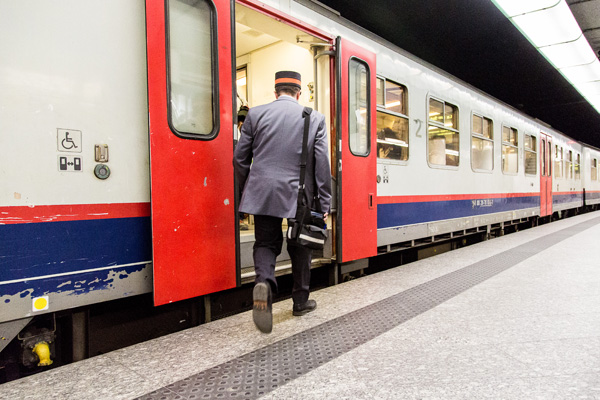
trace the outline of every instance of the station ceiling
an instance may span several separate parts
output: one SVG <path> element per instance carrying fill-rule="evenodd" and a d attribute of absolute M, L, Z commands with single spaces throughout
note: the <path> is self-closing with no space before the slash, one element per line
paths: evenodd
<path fill-rule="evenodd" d="M 368 2 L 340 0 L 318 0 L 338 12 L 341 16 L 365 28 L 424 60 L 440 68 L 518 109 L 546 123 L 577 140 L 600 147 L 600 115 L 530 43 L 490 0 L 372 0 Z M 600 0 L 566 0 L 596 54 L 600 49 Z"/>

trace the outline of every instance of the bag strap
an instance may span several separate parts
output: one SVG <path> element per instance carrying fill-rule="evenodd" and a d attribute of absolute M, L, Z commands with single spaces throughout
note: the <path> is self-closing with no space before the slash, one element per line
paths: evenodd
<path fill-rule="evenodd" d="M 308 141 L 310 122 L 310 115 L 313 110 L 309 107 L 304 107 L 302 115 L 304 119 L 304 128 L 301 159 L 300 166 L 300 174 L 298 196 L 297 204 L 299 208 L 304 205 L 305 179 L 307 162 L 308 154 Z M 321 212 L 320 202 L 318 200 L 318 196 L 315 196 L 316 202 L 314 198 L 313 200 L 315 203 L 315 208 L 320 214 Z"/>
<path fill-rule="evenodd" d="M 310 122 L 310 116 L 312 109 L 308 107 L 304 107 L 302 115 L 304 119 L 304 129 L 302 145 L 302 149 L 300 167 L 300 174 L 298 194 L 298 201 L 297 199 L 298 208 L 303 205 L 304 201 L 305 181 L 306 170 L 307 160 L 307 147 Z"/>

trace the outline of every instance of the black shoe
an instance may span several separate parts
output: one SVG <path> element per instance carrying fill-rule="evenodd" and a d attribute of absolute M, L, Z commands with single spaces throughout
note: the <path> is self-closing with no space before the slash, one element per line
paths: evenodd
<path fill-rule="evenodd" d="M 272 330 L 272 296 L 270 287 L 268 283 L 261 282 L 256 284 L 253 290 L 253 320 L 257 328 L 264 333 L 270 333 Z"/>
<path fill-rule="evenodd" d="M 306 314 L 316 309 L 317 305 L 316 301 L 311 299 L 306 302 L 307 303 L 301 304 L 294 304 L 293 307 L 293 315 L 296 316 L 301 316 Z"/>

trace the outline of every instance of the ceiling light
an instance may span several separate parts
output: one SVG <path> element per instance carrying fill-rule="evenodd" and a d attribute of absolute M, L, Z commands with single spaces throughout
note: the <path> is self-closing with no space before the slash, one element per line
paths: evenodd
<path fill-rule="evenodd" d="M 551 8 L 547 8 L 536 10 L 523 14 L 511 17 L 511 20 L 534 45 L 538 47 L 561 43 L 570 42 L 580 37 L 582 33 L 580 28 L 572 14 L 567 4 L 563 0 Z"/>
<path fill-rule="evenodd" d="M 600 63 L 587 41 L 569 8 L 565 0 L 491 0 L 497 6 L 540 52 L 582 95 L 596 110 L 600 112 Z"/>
<path fill-rule="evenodd" d="M 557 0 L 526 0 L 528 1 L 520 0 L 496 0 L 495 2 L 498 7 L 502 9 L 505 14 L 509 17 L 527 13 L 538 10 L 552 7 L 557 4 Z"/>
<path fill-rule="evenodd" d="M 581 35 L 577 40 L 570 42 L 541 47 L 539 47 L 539 51 L 558 69 L 576 66 L 588 65 L 597 59 L 596 56 L 583 35 Z"/>
<path fill-rule="evenodd" d="M 561 67 L 560 72 L 574 85 L 577 83 L 583 83 L 593 81 L 600 76 L 600 63 L 595 60 L 588 64 L 562 68 Z"/>
<path fill-rule="evenodd" d="M 593 82 L 588 82 L 580 85 L 582 95 L 590 97 L 596 96 L 600 96 L 600 81 L 597 81 Z"/>
<path fill-rule="evenodd" d="M 600 95 L 588 95 L 590 96 L 583 94 L 584 98 L 600 113 Z"/>

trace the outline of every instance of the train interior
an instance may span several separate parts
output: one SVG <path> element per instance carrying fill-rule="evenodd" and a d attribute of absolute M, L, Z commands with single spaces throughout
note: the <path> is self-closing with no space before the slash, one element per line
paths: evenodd
<path fill-rule="evenodd" d="M 300 73 L 302 78 L 302 92 L 299 103 L 319 111 L 325 115 L 328 127 L 331 127 L 330 108 L 330 67 L 329 56 L 319 57 L 315 62 L 315 54 L 329 49 L 328 43 L 322 40 L 270 16 L 249 8 L 237 3 L 235 10 L 237 111 L 241 110 L 243 106 L 252 107 L 274 101 L 274 76 L 278 70 L 294 70 Z M 241 237 L 242 243 L 253 240 L 253 217 L 249 216 L 240 221 Z M 239 131 L 237 125 L 234 129 L 234 140 L 238 139 Z"/>

